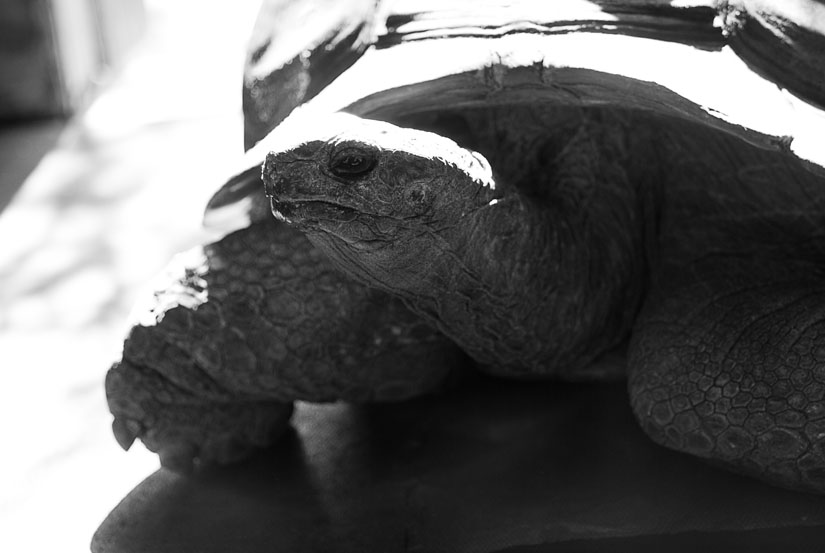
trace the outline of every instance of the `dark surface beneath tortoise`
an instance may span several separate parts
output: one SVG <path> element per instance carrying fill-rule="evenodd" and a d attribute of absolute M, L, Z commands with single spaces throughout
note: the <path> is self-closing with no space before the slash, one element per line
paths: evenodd
<path fill-rule="evenodd" d="M 787 491 L 724 471 L 654 444 L 640 429 L 629 407 L 625 384 L 522 383 L 481 378 L 450 393 L 398 403 L 364 405 L 299 403 L 290 429 L 277 445 L 237 464 L 184 476 L 162 469 L 148 477 L 117 506 L 96 533 L 93 551 L 112 553 L 181 553 L 331 551 L 344 553 L 368 551 L 491 552 L 567 553 L 572 552 L 821 551 L 825 534 L 825 500 L 819 496 Z"/>
<path fill-rule="evenodd" d="M 251 43 L 244 90 L 248 164 L 214 196 L 207 219 L 228 221 L 235 233 L 177 259 L 126 340 L 123 357 L 106 378 L 116 438 L 126 448 L 138 437 L 173 471 L 197 472 L 188 481 L 161 471 L 142 484 L 113 513 L 95 537 L 96 551 L 139 551 L 148 538 L 212 551 L 232 549 L 244 530 L 222 539 L 163 530 L 171 517 L 187 527 L 218 519 L 253 533 L 248 551 L 264 543 L 283 550 L 496 551 L 527 545 L 554 552 L 552 542 L 586 551 L 598 537 L 606 548 L 644 550 L 660 543 L 627 536 L 685 533 L 664 545 L 679 551 L 707 544 L 793 542 L 798 548 L 824 538 L 825 506 L 821 498 L 772 488 L 697 463 L 695 458 L 789 489 L 825 493 L 825 344 L 821 319 L 825 303 L 825 182 L 821 86 L 821 5 L 814 2 L 643 2 L 487 3 L 463 12 L 457 1 L 424 10 L 405 3 L 352 2 L 344 3 L 266 2 Z M 269 452 L 228 468 L 214 468 L 273 444 Z M 344 401 L 361 406 L 300 404 L 288 429 L 294 402 Z M 646 441 L 630 415 L 655 442 L 695 457 L 680 456 Z M 297 19 L 316 31 L 297 37 Z M 509 383 L 479 373 L 530 381 Z"/>

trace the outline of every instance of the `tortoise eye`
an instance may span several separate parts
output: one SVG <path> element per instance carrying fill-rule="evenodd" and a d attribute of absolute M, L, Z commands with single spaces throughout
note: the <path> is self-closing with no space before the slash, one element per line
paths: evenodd
<path fill-rule="evenodd" d="M 351 149 L 346 149 L 335 153 L 332 158 L 330 164 L 330 169 L 333 174 L 339 177 L 352 179 L 366 174 L 373 169 L 376 163 L 375 157 L 367 152 Z"/>

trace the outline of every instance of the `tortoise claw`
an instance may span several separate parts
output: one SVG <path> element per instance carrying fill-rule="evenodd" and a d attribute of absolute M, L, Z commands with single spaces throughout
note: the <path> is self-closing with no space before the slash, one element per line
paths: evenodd
<path fill-rule="evenodd" d="M 132 419 L 127 419 L 115 417 L 112 423 L 112 429 L 116 440 L 121 447 L 126 451 L 128 451 L 140 433 L 141 425 L 136 421 Z"/>
<path fill-rule="evenodd" d="M 183 474 L 190 474 L 194 471 L 195 463 L 196 450 L 192 445 L 175 445 L 166 447 L 158 451 L 161 466 L 175 472 Z"/>

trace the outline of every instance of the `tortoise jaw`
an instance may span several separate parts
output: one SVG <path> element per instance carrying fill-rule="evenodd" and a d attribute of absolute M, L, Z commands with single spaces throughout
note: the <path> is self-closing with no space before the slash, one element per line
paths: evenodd
<path fill-rule="evenodd" d="M 336 243 L 340 245 L 333 250 L 338 250 L 342 247 L 353 249 L 366 253 L 378 251 L 387 246 L 387 240 L 369 239 L 358 238 L 341 229 L 350 227 L 350 223 L 354 223 L 362 212 L 356 209 L 325 200 L 295 200 L 284 201 L 272 197 L 271 202 L 272 212 L 276 219 L 285 223 L 295 226 L 303 232 L 311 239 L 317 239 L 324 243 Z"/>
<path fill-rule="evenodd" d="M 286 222 L 299 224 L 331 220 L 335 221 L 350 220 L 356 217 L 359 213 L 357 209 L 331 200 L 319 198 L 290 198 L 286 199 L 272 196 L 270 200 L 271 209 L 275 217 Z"/>

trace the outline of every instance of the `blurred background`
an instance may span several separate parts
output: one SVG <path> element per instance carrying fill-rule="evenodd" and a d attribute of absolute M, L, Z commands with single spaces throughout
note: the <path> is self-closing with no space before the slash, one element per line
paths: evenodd
<path fill-rule="evenodd" d="M 0 478 L 0 551 L 88 551 L 92 533 L 121 498 L 157 467 L 156 457 L 139 446 L 126 455 L 112 438 L 103 387 L 104 373 L 119 354 L 130 308 L 145 282 L 162 268 L 173 254 L 208 238 L 199 227 L 204 204 L 242 153 L 241 86 L 245 48 L 259 4 L 258 0 L 4 0 L 0 5 L 0 365 L 0 434 L 3 438 Z"/>

